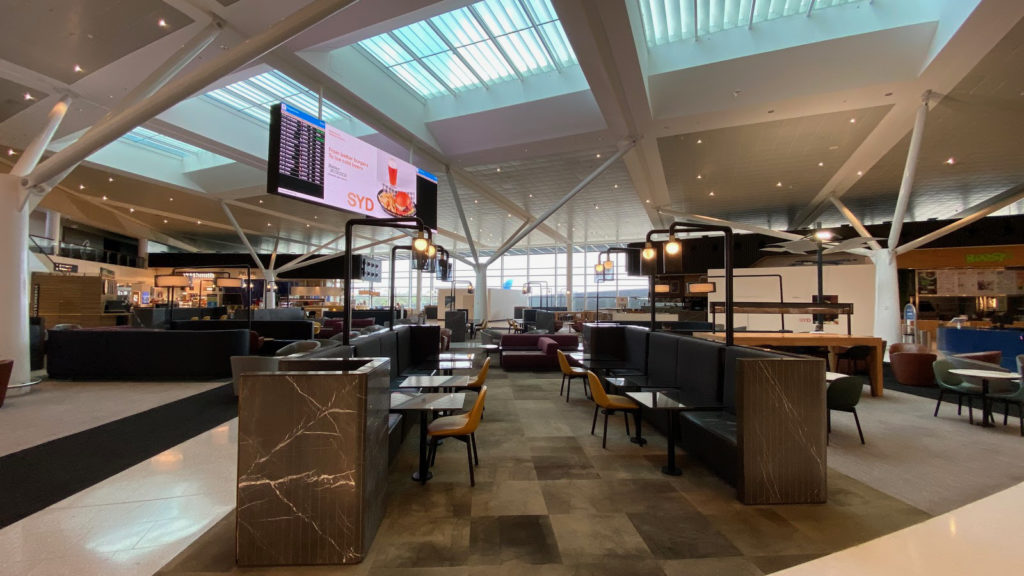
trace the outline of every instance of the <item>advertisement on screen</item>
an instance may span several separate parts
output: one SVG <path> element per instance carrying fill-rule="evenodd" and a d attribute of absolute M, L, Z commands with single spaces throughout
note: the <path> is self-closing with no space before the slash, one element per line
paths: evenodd
<path fill-rule="evenodd" d="M 285 104 L 272 112 L 271 143 L 268 167 L 268 192 L 379 218 L 401 218 L 419 216 L 430 228 L 436 228 L 436 177 L 388 153 Z"/>

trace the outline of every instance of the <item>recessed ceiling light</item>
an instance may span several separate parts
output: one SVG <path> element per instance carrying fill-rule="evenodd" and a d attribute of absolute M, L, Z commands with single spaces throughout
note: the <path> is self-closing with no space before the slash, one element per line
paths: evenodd
<path fill-rule="evenodd" d="M 714 191 L 710 191 L 712 192 L 709 192 L 709 196 L 715 196 L 715 195 Z"/>
<path fill-rule="evenodd" d="M 852 124 L 856 123 L 856 118 L 850 118 L 849 122 Z"/>
<path fill-rule="evenodd" d="M 646 203 L 650 204 L 649 203 L 651 202 L 650 199 L 646 199 L 645 202 Z"/>
<path fill-rule="evenodd" d="M 10 149 L 9 147 L 7 154 L 9 156 L 13 156 L 17 154 L 17 153 L 14 149 Z"/>
<path fill-rule="evenodd" d="M 950 157 L 943 162 L 948 165 L 953 165 L 956 163 L 956 159 L 954 157 Z"/>
<path fill-rule="evenodd" d="M 307 223 L 305 226 L 308 228 L 312 227 L 311 226 L 311 225 Z"/>
<path fill-rule="evenodd" d="M 595 204 L 595 207 L 594 205 L 595 210 L 599 209 L 599 205 Z"/>
<path fill-rule="evenodd" d="M 612 186 L 614 187 L 612 188 L 617 189 L 619 187 L 618 184 L 616 184 Z"/>
<path fill-rule="evenodd" d="M 267 227 L 271 227 L 272 225 L 269 221 L 267 224 Z"/>
<path fill-rule="evenodd" d="M 134 213 L 135 211 L 135 209 L 133 208 L 131 208 L 129 209 L 130 213 Z"/>
<path fill-rule="evenodd" d="M 105 195 L 103 195 L 102 198 L 102 200 L 106 201 L 109 198 Z"/>
<path fill-rule="evenodd" d="M 696 178 L 699 180 L 702 179 L 702 175 L 700 174 L 698 174 Z"/>
<path fill-rule="evenodd" d="M 478 203 L 478 200 L 476 199 L 474 199 L 474 204 Z"/>
<path fill-rule="evenodd" d="M 702 144 L 702 139 L 698 139 L 697 142 L 697 144 Z"/>
<path fill-rule="evenodd" d="M 512 217 L 511 213 L 509 213 L 508 212 L 507 217 Z"/>
<path fill-rule="evenodd" d="M 163 219 L 163 223 L 166 224 L 168 223 L 168 220 L 167 219 Z"/>
<path fill-rule="evenodd" d="M 601 158 L 601 154 L 599 153 L 597 153 L 596 156 L 596 158 Z"/>
<path fill-rule="evenodd" d="M 496 170 L 496 172 L 500 172 L 499 173 L 501 172 L 501 168 L 499 166 Z"/>
<path fill-rule="evenodd" d="M 78 188 L 81 190 L 84 190 L 85 188 L 86 187 L 82 184 L 79 184 Z"/>
<path fill-rule="evenodd" d="M 35 98 L 31 93 L 27 92 L 24 95 L 24 100 L 29 101 L 35 100 Z"/>
<path fill-rule="evenodd" d="M 114 182 L 115 179 L 112 177 L 108 177 L 108 182 Z"/>
<path fill-rule="evenodd" d="M 529 198 L 533 198 L 533 194 L 529 194 L 528 196 Z"/>
<path fill-rule="evenodd" d="M 75 64 L 73 70 L 74 72 L 78 73 L 82 73 L 84 70 L 77 64 Z"/>
<path fill-rule="evenodd" d="M 776 183 L 776 187 L 782 187 L 782 182 L 780 181 Z"/>
<path fill-rule="evenodd" d="M 318 219 L 318 216 L 314 216 L 314 220 Z"/>
<path fill-rule="evenodd" d="M 818 166 L 820 167 L 823 167 L 824 165 L 824 163 L 822 162 L 818 162 Z"/>
<path fill-rule="evenodd" d="M 201 220 L 197 220 L 196 223 L 197 225 L 201 225 L 202 224 Z"/>
<path fill-rule="evenodd" d="M 174 198 L 173 197 L 169 197 L 169 201 L 173 202 L 174 200 Z"/>
<path fill-rule="evenodd" d="M 861 176 L 863 175 L 863 171 L 859 171 L 861 170 L 857 171 L 857 176 Z"/>
<path fill-rule="evenodd" d="M 161 18 L 158 21 L 158 26 L 162 28 L 166 28 L 168 25 L 165 19 Z"/>

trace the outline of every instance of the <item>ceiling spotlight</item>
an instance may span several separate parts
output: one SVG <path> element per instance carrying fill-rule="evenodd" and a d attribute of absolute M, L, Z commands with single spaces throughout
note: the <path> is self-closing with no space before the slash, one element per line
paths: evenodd
<path fill-rule="evenodd" d="M 594 209 L 597 210 L 599 209 L 599 205 L 595 204 Z"/>
<path fill-rule="evenodd" d="M 614 187 L 612 188 L 617 189 L 619 187 L 618 184 L 616 184 L 612 186 Z"/>
<path fill-rule="evenodd" d="M 533 194 L 532 193 L 528 195 L 529 198 L 533 198 Z"/>
<path fill-rule="evenodd" d="M 823 167 L 824 165 L 824 163 L 822 162 L 818 162 L 818 166 L 820 167 Z"/>
<path fill-rule="evenodd" d="M 501 168 L 499 166 L 496 170 L 496 172 L 500 172 L 499 173 L 501 172 Z"/>
<path fill-rule="evenodd" d="M 308 228 L 312 227 L 311 226 L 311 225 L 307 223 L 305 226 Z"/>
<path fill-rule="evenodd" d="M 174 200 L 174 198 L 173 197 L 169 197 L 169 201 L 173 202 Z"/>
<path fill-rule="evenodd" d="M 24 100 L 29 101 L 35 100 L 35 98 L 31 93 L 27 92 L 24 95 Z"/>
<path fill-rule="evenodd" d="M 112 177 L 108 177 L 108 182 L 114 182 L 115 179 Z"/>
<path fill-rule="evenodd" d="M 77 64 L 75 64 L 73 68 L 73 71 L 77 73 L 82 73 L 84 70 Z"/>
<path fill-rule="evenodd" d="M 709 192 L 709 196 L 714 197 L 712 196 L 716 196 L 715 195 L 714 191 L 710 191 L 712 192 Z"/>
<path fill-rule="evenodd" d="M 196 223 L 197 225 L 201 225 L 202 224 L 201 220 L 197 220 Z"/>
<path fill-rule="evenodd" d="M 948 159 L 943 162 L 948 165 L 953 165 L 956 163 L 956 159 L 953 157 L 949 157 Z"/>
<path fill-rule="evenodd" d="M 78 188 L 80 189 L 78 190 L 84 190 L 85 188 L 86 187 L 82 184 L 79 184 Z"/>
<path fill-rule="evenodd" d="M 9 156 L 13 156 L 17 154 L 17 152 L 13 149 L 9 148 L 7 152 L 8 157 Z"/>
<path fill-rule="evenodd" d="M 166 28 L 168 25 L 165 19 L 161 18 L 158 21 L 158 26 L 162 28 Z"/>
<path fill-rule="evenodd" d="M 167 219 L 163 219 L 163 223 L 166 224 L 168 223 L 168 220 Z"/>
<path fill-rule="evenodd" d="M 649 204 L 651 202 L 650 199 L 647 199 L 646 198 L 645 203 Z"/>
<path fill-rule="evenodd" d="M 827 230 L 819 230 L 815 232 L 815 239 L 822 241 L 827 241 L 832 239 L 834 235 L 831 231 Z"/>
<path fill-rule="evenodd" d="M 700 174 L 698 174 L 696 178 L 699 180 L 702 179 L 702 175 Z"/>
<path fill-rule="evenodd" d="M 849 122 L 852 124 L 856 123 L 856 118 L 850 118 Z"/>
<path fill-rule="evenodd" d="M 858 170 L 857 172 L 857 176 L 861 176 L 863 175 L 863 171 Z"/>
<path fill-rule="evenodd" d="M 258 199 L 258 204 L 263 204 L 263 200 L 261 198 L 259 201 Z"/>
<path fill-rule="evenodd" d="M 267 227 L 271 227 L 272 225 L 269 221 L 267 224 Z"/>
<path fill-rule="evenodd" d="M 777 181 L 776 187 L 782 187 L 782 183 L 780 180 L 778 183 Z"/>
<path fill-rule="evenodd" d="M 697 144 L 702 144 L 702 139 L 698 139 L 697 142 Z"/>
<path fill-rule="evenodd" d="M 135 211 L 135 209 L 134 208 L 130 208 L 130 213 L 134 213 Z"/>
<path fill-rule="evenodd" d="M 108 198 L 106 195 L 103 195 L 101 199 L 105 201 L 109 199 Z"/>

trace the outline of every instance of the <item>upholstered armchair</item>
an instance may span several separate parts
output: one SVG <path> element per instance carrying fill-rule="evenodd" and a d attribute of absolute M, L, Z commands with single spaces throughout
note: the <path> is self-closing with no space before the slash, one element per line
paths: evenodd
<path fill-rule="evenodd" d="M 889 354 L 892 371 L 899 384 L 910 386 L 936 386 L 932 366 L 933 362 L 937 359 L 937 355 L 931 352 L 928 347 L 916 344 L 895 343 L 890 346 Z"/>

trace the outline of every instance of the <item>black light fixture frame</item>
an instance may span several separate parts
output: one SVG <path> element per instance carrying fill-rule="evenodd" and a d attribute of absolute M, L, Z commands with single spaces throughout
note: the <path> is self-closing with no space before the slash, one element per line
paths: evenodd
<path fill-rule="evenodd" d="M 530 294 L 532 290 L 528 286 L 535 285 L 540 287 L 542 291 L 540 295 L 540 300 L 541 308 L 547 308 L 551 306 L 545 306 L 545 302 L 551 303 L 545 299 L 550 294 L 550 287 L 549 283 L 543 280 L 532 280 L 524 283 L 523 286 L 523 294 Z"/>
<path fill-rule="evenodd" d="M 631 254 L 637 252 L 637 250 L 624 247 L 610 247 L 598 254 L 598 263 L 602 268 L 601 276 L 604 281 L 608 281 L 607 275 L 607 271 L 604 267 L 604 262 L 610 260 L 611 253 L 618 253 Z M 599 323 L 599 289 L 600 283 L 595 277 L 595 323 Z"/>
<path fill-rule="evenodd" d="M 420 233 L 424 233 L 429 245 L 433 243 L 432 232 L 419 217 L 410 217 L 408 218 L 354 219 L 347 220 L 345 227 L 345 252 L 343 277 L 344 281 L 344 303 L 345 323 L 342 331 L 343 335 L 343 345 L 349 345 L 351 340 L 350 336 L 352 324 L 352 286 L 353 264 L 352 259 L 353 241 L 353 230 L 356 226 L 377 227 L 395 229 L 415 230 Z M 392 278 L 395 276 L 392 269 Z"/>
<path fill-rule="evenodd" d="M 646 244 L 651 245 L 653 236 L 661 234 L 673 235 L 677 233 L 696 232 L 723 232 L 725 245 L 723 250 L 724 260 L 725 293 L 726 335 L 726 346 L 734 346 L 733 289 L 733 231 L 731 227 L 718 225 L 678 222 L 674 222 L 666 229 L 650 230 L 646 236 Z M 655 281 L 657 274 L 649 274 L 649 286 L 651 313 L 650 332 L 656 332 L 656 304 Z M 683 274 L 668 274 L 662 276 L 683 276 Z"/>

